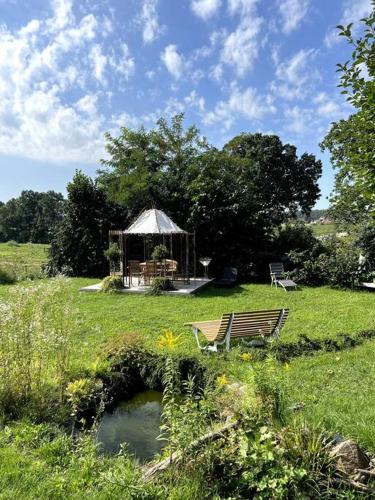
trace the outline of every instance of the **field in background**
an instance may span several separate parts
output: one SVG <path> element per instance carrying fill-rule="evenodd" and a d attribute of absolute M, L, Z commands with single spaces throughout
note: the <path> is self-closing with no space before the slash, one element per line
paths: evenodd
<path fill-rule="evenodd" d="M 338 232 L 337 226 L 336 225 L 332 223 L 333 224 L 312 224 L 307 227 L 310 227 L 313 231 L 313 233 L 317 236 L 327 235 L 332 234 L 336 234 L 336 232 Z"/>
<path fill-rule="evenodd" d="M 42 265 L 48 261 L 48 251 L 49 245 L 43 244 L 32 244 L 34 243 L 19 244 L 12 242 L 8 242 L 6 243 L 0 243 L 0 268 L 14 272 L 18 276 L 26 276 L 30 274 L 37 274 L 40 270 Z"/>

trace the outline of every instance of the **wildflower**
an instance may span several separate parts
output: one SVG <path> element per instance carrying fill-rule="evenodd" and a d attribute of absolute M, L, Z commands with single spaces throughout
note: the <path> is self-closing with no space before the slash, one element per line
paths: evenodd
<path fill-rule="evenodd" d="M 247 352 L 240 354 L 240 358 L 244 361 L 250 361 L 252 358 L 252 354 Z"/>
<path fill-rule="evenodd" d="M 222 375 L 217 377 L 216 381 L 218 386 L 221 387 L 227 385 L 228 385 L 229 382 L 225 374 Z"/>
<path fill-rule="evenodd" d="M 177 336 L 176 337 L 170 329 L 166 329 L 164 330 L 163 331 L 163 335 L 159 337 L 158 343 L 160 347 L 173 349 L 179 344 L 179 340 L 181 336 L 181 334 Z"/>
<path fill-rule="evenodd" d="M 291 367 L 289 363 L 285 363 L 284 366 L 284 370 L 286 371 L 290 371 Z"/>
<path fill-rule="evenodd" d="M 335 358 L 336 361 L 340 361 L 341 358 L 338 356 Z"/>

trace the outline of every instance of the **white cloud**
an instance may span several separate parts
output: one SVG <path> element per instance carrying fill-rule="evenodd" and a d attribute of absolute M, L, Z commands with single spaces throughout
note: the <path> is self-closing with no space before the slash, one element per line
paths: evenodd
<path fill-rule="evenodd" d="M 258 55 L 259 47 L 259 42 L 257 37 L 260 32 L 261 25 L 263 20 L 257 16 L 254 9 L 256 1 L 250 0 L 231 0 L 229 3 L 229 10 L 232 15 L 236 14 L 240 15 L 240 21 L 235 31 L 224 37 L 222 50 L 220 56 L 220 61 L 226 65 L 233 66 L 236 72 L 237 76 L 242 77 L 253 68 L 256 59 Z"/>
<path fill-rule="evenodd" d="M 102 52 L 101 46 L 99 44 L 95 44 L 91 49 L 89 55 L 89 60 L 91 61 L 93 70 L 95 77 L 100 83 L 104 84 L 106 82 L 105 75 L 104 77 L 106 66 L 108 61 L 107 57 Z"/>
<path fill-rule="evenodd" d="M 297 99 L 302 99 L 311 92 L 311 87 L 313 83 L 320 79 L 320 74 L 318 70 L 313 67 L 313 61 L 317 54 L 317 50 L 313 49 L 301 49 L 288 60 L 278 64 L 276 71 L 277 82 L 272 82 L 271 87 L 274 93 L 288 100 Z"/>
<path fill-rule="evenodd" d="M 353 29 L 355 34 L 356 29 L 356 25 L 360 20 L 368 15 L 372 12 L 373 8 L 371 0 L 345 0 L 343 3 L 343 9 L 341 18 L 339 24 L 344 25 L 344 26 L 350 23 L 355 23 Z M 338 35 L 338 31 L 336 28 L 331 30 L 327 33 L 325 37 L 324 42 L 327 47 L 331 47 L 337 43 L 343 38 Z"/>
<path fill-rule="evenodd" d="M 152 42 L 160 36 L 164 32 L 164 27 L 159 24 L 159 22 L 157 10 L 158 0 L 143 0 L 141 12 L 139 17 L 139 21 L 142 26 L 142 30 L 143 42 L 147 44 Z"/>
<path fill-rule="evenodd" d="M 27 157 L 49 162 L 97 162 L 104 152 L 103 143 L 103 131 L 112 125 L 99 113 L 97 105 L 98 95 L 104 95 L 100 90 L 96 95 L 86 89 L 89 84 L 95 82 L 104 87 L 108 78 L 127 80 L 134 71 L 134 61 L 130 56 L 127 44 L 116 43 L 116 49 L 105 52 L 102 44 L 104 19 L 91 13 L 77 19 L 73 14 L 71 0 L 53 0 L 52 5 L 53 9 L 50 17 L 42 19 L 33 19 L 17 31 L 11 31 L 4 25 L 0 31 L 0 153 Z M 68 104 L 73 92 L 77 97 L 74 103 Z"/>
<path fill-rule="evenodd" d="M 203 19 L 203 20 L 207 20 L 217 13 L 221 5 L 221 0 L 191 0 L 191 8 L 195 15 Z"/>
<path fill-rule="evenodd" d="M 350 104 L 349 106 L 348 103 L 340 103 L 335 99 L 328 96 L 326 92 L 319 92 L 315 97 L 312 102 L 316 105 L 313 108 L 315 112 L 320 116 L 327 119 L 331 122 L 347 116 L 350 108 Z"/>
<path fill-rule="evenodd" d="M 166 46 L 161 55 L 161 60 L 165 65 L 169 73 L 176 79 L 180 79 L 182 76 L 184 68 L 184 60 L 183 56 L 179 54 L 177 50 L 177 46 L 173 44 Z"/>
<path fill-rule="evenodd" d="M 184 98 L 184 101 L 188 107 L 195 108 L 200 112 L 204 112 L 205 110 L 205 101 L 204 97 L 201 96 L 200 97 L 194 89 L 189 95 Z"/>
<path fill-rule="evenodd" d="M 228 5 L 229 11 L 231 15 L 236 14 L 240 14 L 241 16 L 246 15 L 252 14 L 254 10 L 255 6 L 258 1 L 259 0 L 228 0 Z"/>
<path fill-rule="evenodd" d="M 242 117 L 251 120 L 259 121 L 267 115 L 272 114 L 276 112 L 276 108 L 270 95 L 260 95 L 257 89 L 250 87 L 243 89 L 239 88 L 237 84 L 232 84 L 228 100 L 224 101 L 219 101 L 216 105 L 213 111 L 206 113 L 202 118 L 204 123 L 208 125 L 220 122 L 225 130 L 229 129 L 238 117 Z"/>
<path fill-rule="evenodd" d="M 309 0 L 278 0 L 278 9 L 281 15 L 282 31 L 286 34 L 288 34 L 297 28 L 308 13 L 309 5 Z"/>
<path fill-rule="evenodd" d="M 109 62 L 114 71 L 115 71 L 124 77 L 125 80 L 128 81 L 135 71 L 135 65 L 134 58 L 130 57 L 130 52 L 127 44 L 123 43 L 121 46 L 121 54 L 117 57 L 113 55 L 109 58 Z"/>
<path fill-rule="evenodd" d="M 97 105 L 98 95 L 88 94 L 83 97 L 77 101 L 75 105 L 78 111 L 85 113 L 94 118 L 97 112 L 97 108 L 96 103 Z"/>

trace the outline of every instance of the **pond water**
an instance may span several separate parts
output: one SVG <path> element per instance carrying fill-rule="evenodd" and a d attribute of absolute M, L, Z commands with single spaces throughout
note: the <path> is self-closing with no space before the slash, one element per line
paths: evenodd
<path fill-rule="evenodd" d="M 102 444 L 102 448 L 105 453 L 114 454 L 119 453 L 121 443 L 126 443 L 128 451 L 141 461 L 146 461 L 152 459 L 155 455 L 161 451 L 166 442 L 155 439 L 160 435 L 160 426 L 162 410 L 162 393 L 158 391 L 153 391 L 149 390 L 138 394 L 129 400 L 120 402 L 113 410 L 104 412 L 97 434 L 97 441 Z"/>

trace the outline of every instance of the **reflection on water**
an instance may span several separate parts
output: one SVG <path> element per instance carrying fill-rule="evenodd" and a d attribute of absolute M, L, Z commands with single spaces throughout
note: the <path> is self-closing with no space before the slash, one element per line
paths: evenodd
<path fill-rule="evenodd" d="M 160 452 L 165 442 L 156 439 L 160 432 L 160 425 L 162 409 L 162 393 L 158 391 L 146 391 L 139 394 L 127 401 L 120 402 L 114 410 L 105 412 L 102 419 L 97 435 L 97 439 L 102 445 L 103 450 L 107 453 L 114 454 L 120 450 L 120 444 L 125 442 L 130 453 L 135 455 L 140 461 L 144 461 L 153 458 L 153 456 Z"/>

